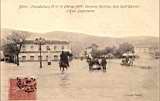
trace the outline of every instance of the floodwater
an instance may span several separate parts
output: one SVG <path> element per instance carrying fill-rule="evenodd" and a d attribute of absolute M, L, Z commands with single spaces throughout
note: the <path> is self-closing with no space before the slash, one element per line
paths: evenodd
<path fill-rule="evenodd" d="M 136 60 L 134 66 L 130 67 L 122 66 L 120 64 L 120 60 L 108 60 L 107 69 L 106 73 L 100 70 L 94 71 L 89 71 L 88 66 L 85 60 L 81 61 L 82 60 L 73 60 L 70 64 L 69 69 L 63 73 L 59 71 L 58 62 L 52 62 L 52 66 L 48 66 L 44 61 L 42 70 L 39 67 L 39 62 L 29 62 L 21 63 L 19 67 L 13 64 L 1 63 L 1 93 L 1 101 L 8 101 L 8 94 L 9 84 L 8 82 L 10 78 L 23 77 L 36 77 L 38 85 L 37 90 L 37 101 L 159 101 L 159 74 L 159 61 L 151 58 L 143 59 L 141 58 Z"/>

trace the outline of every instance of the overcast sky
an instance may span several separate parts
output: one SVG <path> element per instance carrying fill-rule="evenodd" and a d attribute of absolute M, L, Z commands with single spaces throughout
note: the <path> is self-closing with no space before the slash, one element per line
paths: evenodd
<path fill-rule="evenodd" d="M 77 32 L 95 35 L 104 36 L 120 37 L 123 36 L 141 36 L 145 35 L 150 36 L 158 36 L 159 34 L 158 30 L 159 28 L 159 10 L 158 8 L 159 0 L 51 0 L 1 0 L 2 9 L 1 10 L 1 27 L 4 28 L 9 28 L 41 33 L 53 31 L 64 31 Z M 139 8 L 125 9 L 120 8 L 118 9 L 113 8 L 113 9 L 109 8 L 103 9 L 98 9 L 93 13 L 76 13 L 72 14 L 66 13 L 65 9 L 54 9 L 52 8 L 48 9 L 30 8 L 20 9 L 18 8 L 20 4 L 24 4 L 29 6 L 33 4 L 42 4 L 40 5 L 47 4 L 84 4 L 88 5 L 91 4 L 102 4 L 106 4 L 110 5 L 115 4 L 134 4 L 139 5 Z"/>

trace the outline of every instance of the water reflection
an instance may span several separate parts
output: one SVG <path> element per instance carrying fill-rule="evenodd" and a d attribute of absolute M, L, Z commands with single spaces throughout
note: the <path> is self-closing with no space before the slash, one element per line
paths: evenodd
<path fill-rule="evenodd" d="M 61 73 L 59 76 L 59 80 L 60 78 L 59 82 L 59 86 L 62 88 L 68 88 L 70 85 L 70 78 L 68 77 L 70 77 L 69 73 Z"/>

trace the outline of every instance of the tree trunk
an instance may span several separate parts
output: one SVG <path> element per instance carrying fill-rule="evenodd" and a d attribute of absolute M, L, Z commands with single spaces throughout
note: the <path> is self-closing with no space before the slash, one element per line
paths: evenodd
<path fill-rule="evenodd" d="M 17 56 L 17 66 L 19 66 L 19 55 L 22 45 L 22 43 L 21 43 L 17 53 L 16 56 L 17 54 L 16 58 Z"/>
<path fill-rule="evenodd" d="M 19 54 L 17 54 L 16 58 L 17 56 L 17 66 L 19 66 Z"/>

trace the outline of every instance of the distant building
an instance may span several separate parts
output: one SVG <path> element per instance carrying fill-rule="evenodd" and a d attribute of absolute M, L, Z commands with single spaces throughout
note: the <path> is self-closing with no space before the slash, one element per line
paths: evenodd
<path fill-rule="evenodd" d="M 79 55 L 81 57 L 87 57 L 91 55 L 93 51 L 97 51 L 98 49 L 98 45 L 94 44 L 92 44 L 92 45 L 86 48 L 84 49 L 86 50 L 81 51 Z"/>
<path fill-rule="evenodd" d="M 85 51 L 85 55 L 88 55 L 92 53 L 93 49 L 92 47 L 87 47 Z"/>
<path fill-rule="evenodd" d="M 134 51 L 135 49 L 135 53 L 149 53 L 149 47 L 135 47 Z"/>
<path fill-rule="evenodd" d="M 135 53 L 153 53 L 157 51 L 158 51 L 159 48 L 157 47 L 135 47 L 134 51 L 135 49 Z"/>
<path fill-rule="evenodd" d="M 42 60 L 44 61 L 48 60 L 48 57 L 51 57 L 52 62 L 54 60 L 58 60 L 60 59 L 60 55 L 62 51 L 72 52 L 71 51 L 71 44 L 69 42 L 65 41 L 48 40 L 47 40 L 46 41 L 44 45 L 42 45 Z M 26 40 L 22 46 L 19 56 L 20 61 L 24 62 L 25 61 L 38 61 L 40 59 L 39 46 L 40 45 L 34 44 L 34 40 Z M 48 56 L 49 55 L 51 56 Z"/>
<path fill-rule="evenodd" d="M 149 50 L 150 53 L 153 54 L 156 52 L 159 52 L 159 48 L 157 47 L 150 47 Z"/>
<path fill-rule="evenodd" d="M 159 58 L 160 57 L 159 54 L 159 47 L 157 46 L 158 47 L 151 46 L 149 47 L 135 47 L 135 54 L 141 56 L 143 56 L 143 54 L 147 54 L 156 58 Z"/>

